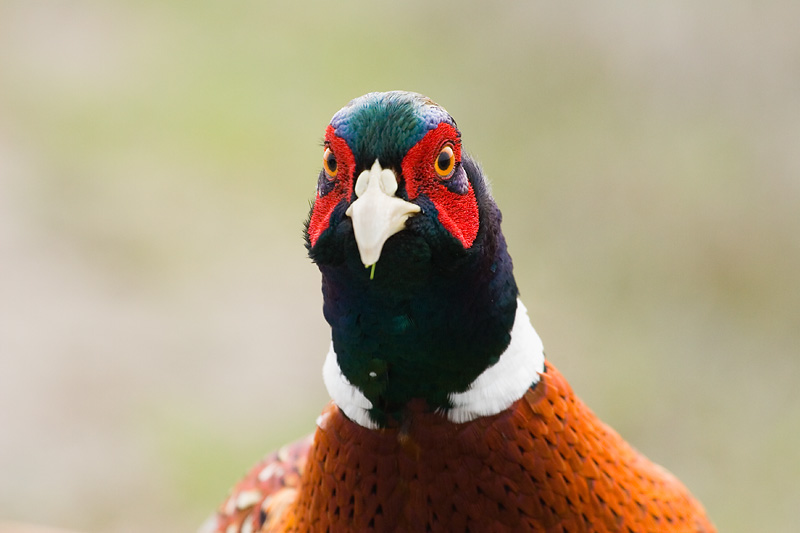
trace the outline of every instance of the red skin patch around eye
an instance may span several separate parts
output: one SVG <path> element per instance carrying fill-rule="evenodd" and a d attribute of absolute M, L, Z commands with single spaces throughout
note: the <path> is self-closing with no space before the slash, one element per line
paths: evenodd
<path fill-rule="evenodd" d="M 317 191 L 312 214 L 310 219 L 308 231 L 311 245 L 314 246 L 322 233 L 329 227 L 331 214 L 336 206 L 344 199 L 348 199 L 352 196 L 353 181 L 352 177 L 355 165 L 353 154 L 345 140 L 336 135 L 333 126 L 329 125 L 326 130 L 325 141 L 332 151 L 336 158 L 338 172 L 334 180 L 334 188 L 323 196 Z"/>
<path fill-rule="evenodd" d="M 466 194 L 460 195 L 449 190 L 435 171 L 435 162 L 442 147 L 449 142 L 452 146 L 457 165 L 461 159 L 461 145 L 458 131 L 449 123 L 442 123 L 434 129 L 430 131 L 413 147 L 409 150 L 402 162 L 402 169 L 406 184 L 406 188 L 410 201 L 422 194 L 427 195 L 437 208 L 439 221 L 451 234 L 461 242 L 465 249 L 471 247 L 477 235 L 479 226 L 479 215 L 477 202 L 471 183 Z"/>

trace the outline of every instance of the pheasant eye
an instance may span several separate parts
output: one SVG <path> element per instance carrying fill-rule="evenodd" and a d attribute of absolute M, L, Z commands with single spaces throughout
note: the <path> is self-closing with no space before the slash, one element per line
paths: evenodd
<path fill-rule="evenodd" d="M 326 147 L 323 156 L 323 166 L 327 177 L 331 179 L 335 178 L 338 172 L 338 166 L 336 158 L 330 147 Z"/>
<path fill-rule="evenodd" d="M 448 178 L 452 172 L 455 165 L 455 158 L 452 146 L 448 144 L 443 147 L 436 158 L 434 166 L 437 174 L 444 179 Z"/>

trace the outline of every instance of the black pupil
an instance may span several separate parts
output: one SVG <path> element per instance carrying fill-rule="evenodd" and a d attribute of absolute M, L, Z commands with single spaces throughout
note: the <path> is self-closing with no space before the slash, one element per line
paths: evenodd
<path fill-rule="evenodd" d="M 336 172 L 337 166 L 337 162 L 335 157 L 333 153 L 329 153 L 326 160 L 327 166 L 330 173 L 332 173 Z"/>
<path fill-rule="evenodd" d="M 437 163 L 438 167 L 443 171 L 447 169 L 450 165 L 450 162 L 452 157 L 448 151 L 442 151 L 438 156 Z"/>

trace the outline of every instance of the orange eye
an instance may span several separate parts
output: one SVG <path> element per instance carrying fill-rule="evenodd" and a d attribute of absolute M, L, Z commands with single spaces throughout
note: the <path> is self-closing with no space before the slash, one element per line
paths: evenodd
<path fill-rule="evenodd" d="M 437 174 L 444 179 L 448 178 L 452 172 L 455 165 L 455 158 L 452 146 L 448 144 L 443 147 L 436 158 L 434 166 Z"/>
<path fill-rule="evenodd" d="M 335 178 L 338 172 L 338 166 L 336 158 L 334 154 L 330 148 L 326 146 L 323 156 L 323 166 L 328 178 L 332 179 Z"/>

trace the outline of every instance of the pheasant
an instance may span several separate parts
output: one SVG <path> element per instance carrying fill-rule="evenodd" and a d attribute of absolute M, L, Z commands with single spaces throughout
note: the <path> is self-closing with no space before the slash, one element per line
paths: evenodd
<path fill-rule="evenodd" d="M 498 210 L 481 167 L 463 151 L 457 123 L 440 105 L 417 93 L 397 91 L 362 95 L 337 112 L 325 131 L 322 167 L 305 231 L 307 252 L 322 273 L 323 313 L 331 328 L 332 341 L 323 366 L 323 379 L 332 400 L 317 419 L 315 433 L 266 457 L 250 471 L 202 528 L 205 532 L 305 531 L 502 532 L 714 532 L 702 506 L 674 476 L 639 453 L 592 413 L 549 360 L 519 298 Z"/>

